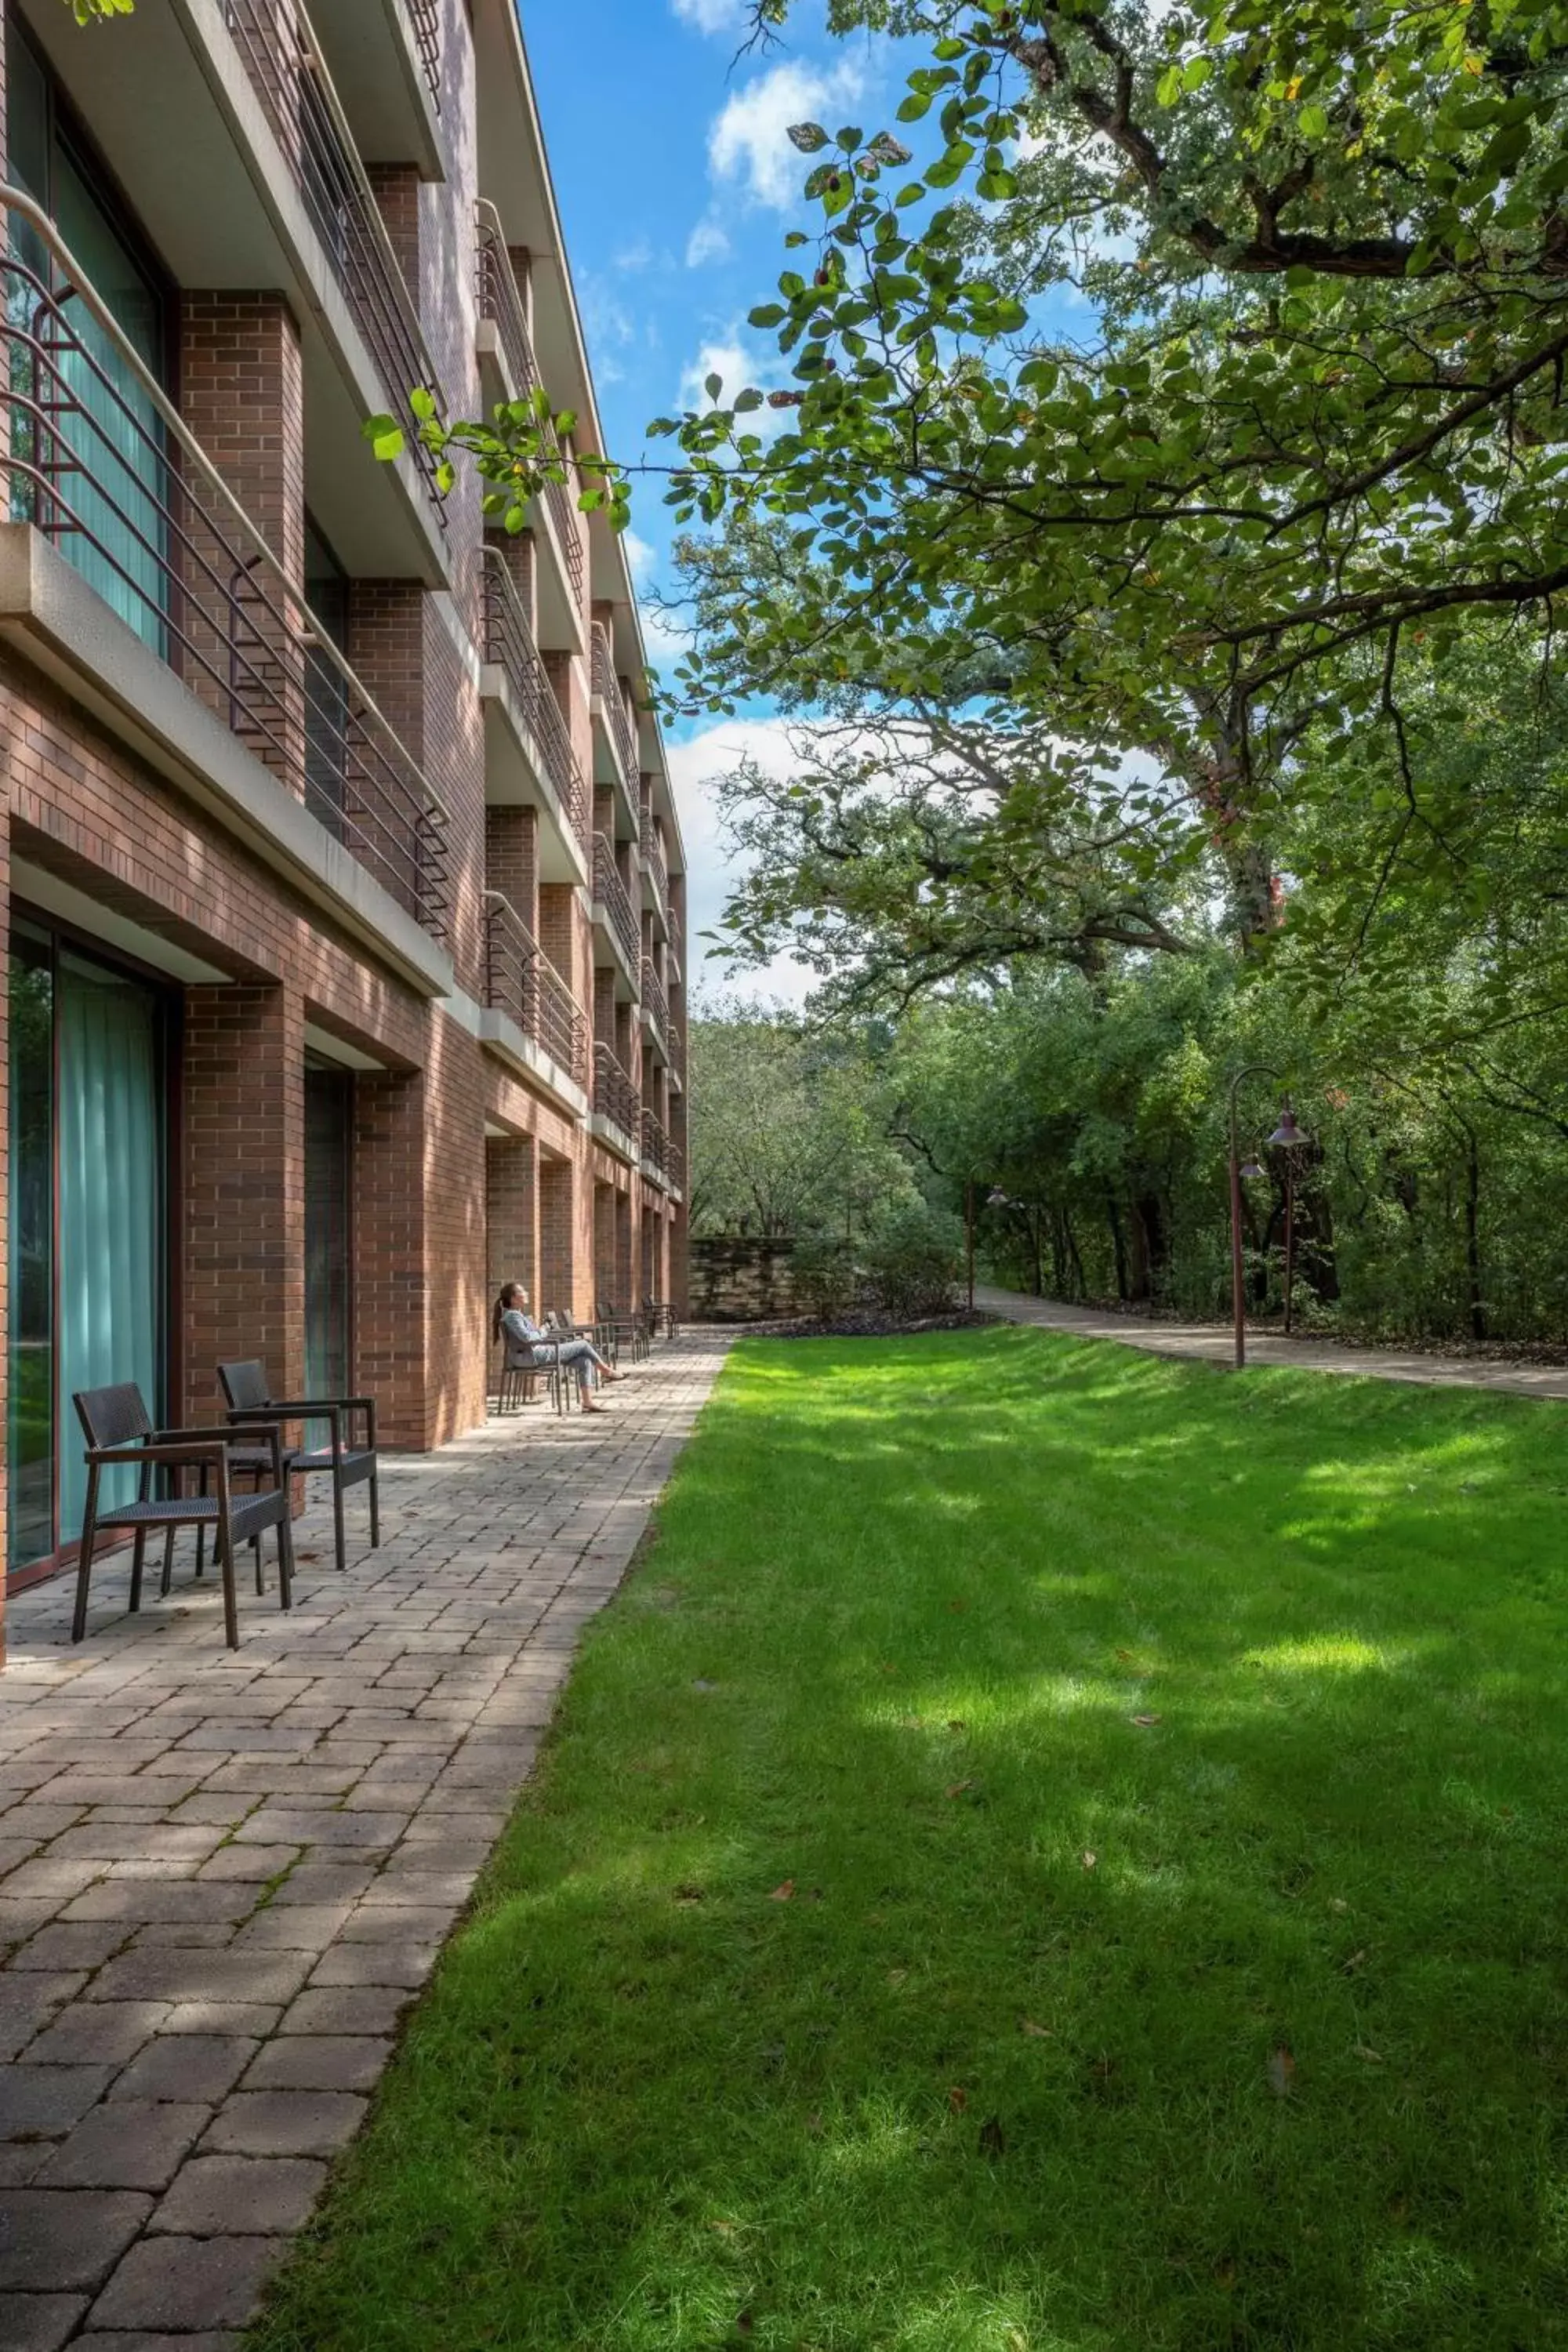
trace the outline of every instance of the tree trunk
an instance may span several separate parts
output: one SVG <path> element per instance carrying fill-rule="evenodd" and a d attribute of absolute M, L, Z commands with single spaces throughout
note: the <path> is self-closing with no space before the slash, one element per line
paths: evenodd
<path fill-rule="evenodd" d="M 1112 1240 L 1119 1301 L 1124 1304 L 1129 1300 L 1128 1265 L 1126 1245 L 1119 1205 L 1113 1194 L 1108 1194 L 1106 1204 L 1109 1223 Z"/>
<path fill-rule="evenodd" d="M 1479 1148 L 1474 1131 L 1467 1130 L 1465 1218 L 1469 1327 L 1471 1339 L 1479 1342 L 1487 1339 L 1487 1321 L 1482 1286 L 1479 1227 Z"/>

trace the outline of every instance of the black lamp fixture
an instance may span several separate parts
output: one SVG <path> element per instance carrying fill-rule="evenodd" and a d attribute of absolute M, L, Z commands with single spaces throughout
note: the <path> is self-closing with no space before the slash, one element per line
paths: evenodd
<path fill-rule="evenodd" d="M 1011 1199 L 999 1186 L 993 1188 L 987 1196 L 986 1205 L 994 1209 L 1007 1207 L 1013 1205 Z"/>
<path fill-rule="evenodd" d="M 1308 1139 L 1298 1126 L 1291 1105 L 1288 1097 L 1282 1108 L 1279 1126 L 1267 1140 L 1270 1148 L 1291 1149 L 1304 1144 Z"/>
<path fill-rule="evenodd" d="M 1264 1176 L 1265 1171 L 1256 1157 L 1249 1155 L 1240 1167 L 1238 1172 L 1241 1179 L 1245 1181 L 1255 1181 Z"/>

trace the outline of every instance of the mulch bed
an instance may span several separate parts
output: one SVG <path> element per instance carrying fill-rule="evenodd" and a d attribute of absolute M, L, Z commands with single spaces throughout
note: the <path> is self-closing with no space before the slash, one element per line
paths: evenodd
<path fill-rule="evenodd" d="M 822 1322 L 807 1318 L 773 1319 L 728 1327 L 749 1336 L 790 1339 L 906 1337 L 921 1333 L 988 1328 L 1004 1319 L 981 1311 L 955 1310 L 944 1315 L 913 1320 L 902 1320 L 873 1311 L 858 1312 Z"/>

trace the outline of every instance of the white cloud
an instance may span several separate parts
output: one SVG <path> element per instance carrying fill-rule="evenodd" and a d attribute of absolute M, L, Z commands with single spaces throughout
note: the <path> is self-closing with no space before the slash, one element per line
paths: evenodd
<path fill-rule="evenodd" d="M 686 250 L 686 263 L 689 268 L 695 268 L 729 257 L 731 250 L 729 236 L 721 223 L 710 215 L 700 221 L 690 233 Z"/>
<path fill-rule="evenodd" d="M 787 137 L 790 125 L 829 113 L 857 100 L 865 86 L 856 65 L 846 61 L 825 73 L 792 60 L 778 65 L 731 96 L 710 131 L 709 159 L 713 178 L 723 183 L 741 182 L 750 200 L 785 212 L 799 199 L 806 165 Z"/>
<path fill-rule="evenodd" d="M 721 836 L 713 782 L 749 756 L 768 774 L 783 777 L 793 773 L 796 763 L 789 744 L 790 723 L 781 719 L 723 720 L 668 748 L 668 761 L 687 855 L 688 933 L 688 984 L 724 989 L 751 998 L 802 1003 L 818 982 L 816 974 L 789 956 L 779 956 L 763 970 L 731 978 L 727 964 L 703 960 L 710 950 L 700 934 L 716 927 L 737 869 Z"/>
<path fill-rule="evenodd" d="M 673 0 L 674 13 L 680 21 L 705 34 L 738 32 L 742 22 L 739 0 Z"/>
<path fill-rule="evenodd" d="M 707 388 L 708 378 L 717 376 L 721 381 L 720 402 L 728 406 L 743 388 L 756 388 L 764 392 L 786 386 L 789 381 L 782 356 L 775 351 L 761 351 L 748 341 L 735 325 L 705 343 L 682 373 L 678 398 L 681 407 L 701 409 L 712 405 Z M 768 440 L 794 421 L 793 409 L 776 409 L 764 404 L 739 419 L 742 428 Z"/>
<path fill-rule="evenodd" d="M 656 561 L 656 550 L 633 530 L 627 529 L 621 536 L 621 544 L 634 583 L 639 583 L 647 580 Z"/>

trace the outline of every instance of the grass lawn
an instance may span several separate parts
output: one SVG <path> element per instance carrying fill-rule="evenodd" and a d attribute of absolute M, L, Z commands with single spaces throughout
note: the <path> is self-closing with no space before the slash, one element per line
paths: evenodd
<path fill-rule="evenodd" d="M 1226 1372 L 1013 1328 L 892 1342 L 746 1343 L 731 1360 L 633 1580 L 591 1634 L 543 1760 L 325 2209 L 251 2342 L 267 2352 L 1206 2352 L 1206 2347 L 1521 2347 L 1568 2346 L 1568 1714 L 1563 1667 L 1568 1409 L 1289 1371 Z"/>

